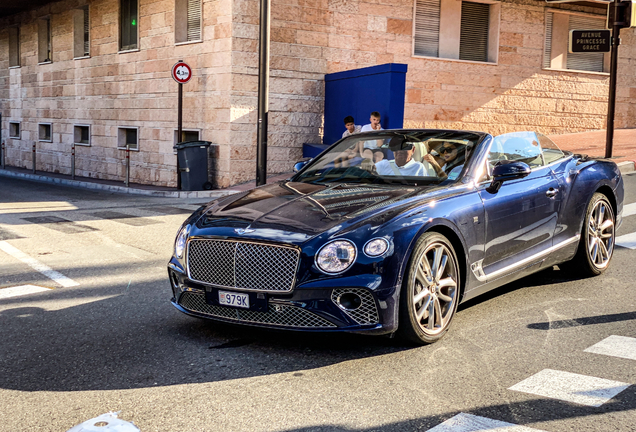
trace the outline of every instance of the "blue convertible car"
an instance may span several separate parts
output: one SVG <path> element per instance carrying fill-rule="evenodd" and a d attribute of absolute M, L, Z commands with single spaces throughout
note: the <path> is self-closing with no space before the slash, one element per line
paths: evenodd
<path fill-rule="evenodd" d="M 343 139 L 311 161 L 297 164 L 298 172 L 288 180 L 218 199 L 200 208 L 186 220 L 177 235 L 174 254 L 168 265 L 174 304 L 181 312 L 202 318 L 254 326 L 309 331 L 340 331 L 384 334 L 396 332 L 415 343 L 431 343 L 441 338 L 449 327 L 459 303 L 537 271 L 557 264 L 579 274 L 598 275 L 607 269 L 613 255 L 615 231 L 622 219 L 623 181 L 616 163 L 561 151 L 548 137 L 532 132 L 518 132 L 495 136 L 478 132 L 439 130 L 391 130 L 359 134 Z"/>

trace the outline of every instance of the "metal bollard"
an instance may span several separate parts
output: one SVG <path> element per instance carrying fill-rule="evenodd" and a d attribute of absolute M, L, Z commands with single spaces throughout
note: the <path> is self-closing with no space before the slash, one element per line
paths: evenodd
<path fill-rule="evenodd" d="M 128 143 L 126 146 L 126 176 L 125 183 L 126 187 L 129 187 L 130 171 L 130 146 Z"/>
<path fill-rule="evenodd" d="M 2 169 L 5 169 L 5 143 L 3 142 L 1 143 L 0 154 L 0 165 Z"/>
<path fill-rule="evenodd" d="M 75 145 L 73 142 L 72 146 L 71 163 L 71 176 L 74 181 L 75 177 Z"/>
<path fill-rule="evenodd" d="M 35 175 L 36 171 L 36 145 L 37 144 L 33 143 L 32 148 L 32 171 Z"/>

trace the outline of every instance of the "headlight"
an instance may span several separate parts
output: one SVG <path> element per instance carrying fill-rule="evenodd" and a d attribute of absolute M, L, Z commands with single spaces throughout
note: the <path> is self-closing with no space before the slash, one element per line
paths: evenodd
<path fill-rule="evenodd" d="M 365 254 L 370 257 L 376 257 L 384 254 L 389 248 L 389 244 L 387 240 L 383 238 L 376 238 L 367 242 L 363 249 Z"/>
<path fill-rule="evenodd" d="M 335 240 L 323 246 L 318 253 L 315 261 L 318 268 L 325 273 L 334 274 L 340 273 L 344 271 L 355 261 L 357 252 L 354 244 L 347 240 Z"/>
<path fill-rule="evenodd" d="M 191 229 L 191 225 L 188 224 L 182 228 L 178 234 L 175 244 L 175 253 L 178 258 L 182 258 L 184 253 L 187 239 Z"/>

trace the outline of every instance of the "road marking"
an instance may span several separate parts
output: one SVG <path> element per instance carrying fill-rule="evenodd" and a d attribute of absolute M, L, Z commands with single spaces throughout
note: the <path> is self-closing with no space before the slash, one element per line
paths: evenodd
<path fill-rule="evenodd" d="M 636 233 L 632 233 L 628 234 L 616 237 L 615 243 L 619 246 L 631 249 L 636 249 Z"/>
<path fill-rule="evenodd" d="M 4 241 L 0 241 L 0 249 L 6 253 L 23 262 L 55 282 L 64 287 L 78 286 L 80 284 L 75 281 L 56 271 L 12 246 L 8 243 Z"/>
<path fill-rule="evenodd" d="M 567 372 L 548 369 L 545 369 L 509 388 L 509 390 L 517 391 L 575 403 L 588 406 L 599 407 L 630 386 L 631 385 L 626 383 L 593 377 Z"/>
<path fill-rule="evenodd" d="M 598 354 L 636 360 L 636 338 L 612 335 L 590 347 L 583 351 Z"/>
<path fill-rule="evenodd" d="M 428 431 L 429 432 L 478 432 L 482 431 L 501 432 L 544 432 L 540 430 L 505 422 L 464 413 L 460 413 Z"/>
<path fill-rule="evenodd" d="M 636 203 L 632 203 L 630 204 L 624 205 L 623 210 L 623 217 L 627 217 L 629 216 L 636 215 Z"/>
<path fill-rule="evenodd" d="M 21 285 L 23 286 L 18 286 L 0 289 L 0 299 L 21 296 L 40 292 L 49 291 L 52 289 L 33 285 Z"/>

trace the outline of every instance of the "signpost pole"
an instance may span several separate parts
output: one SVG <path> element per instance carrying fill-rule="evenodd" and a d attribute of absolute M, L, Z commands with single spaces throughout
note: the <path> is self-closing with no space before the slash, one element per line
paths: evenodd
<path fill-rule="evenodd" d="M 620 44 L 620 32 L 621 26 L 617 19 L 619 15 L 619 0 L 615 0 L 609 7 L 614 7 L 614 20 L 612 24 L 612 37 L 610 65 L 610 79 L 609 88 L 608 109 L 607 120 L 605 157 L 608 158 L 612 157 L 613 143 L 616 94 L 617 69 L 618 61 L 618 48 Z"/>
<path fill-rule="evenodd" d="M 269 50 L 270 42 L 269 38 L 270 20 L 270 10 L 271 0 L 260 0 L 260 21 L 259 50 L 259 69 L 258 92 L 258 125 L 256 165 L 256 185 L 258 186 L 266 184 L 267 166 L 267 145 L 268 111 L 269 83 Z"/>

